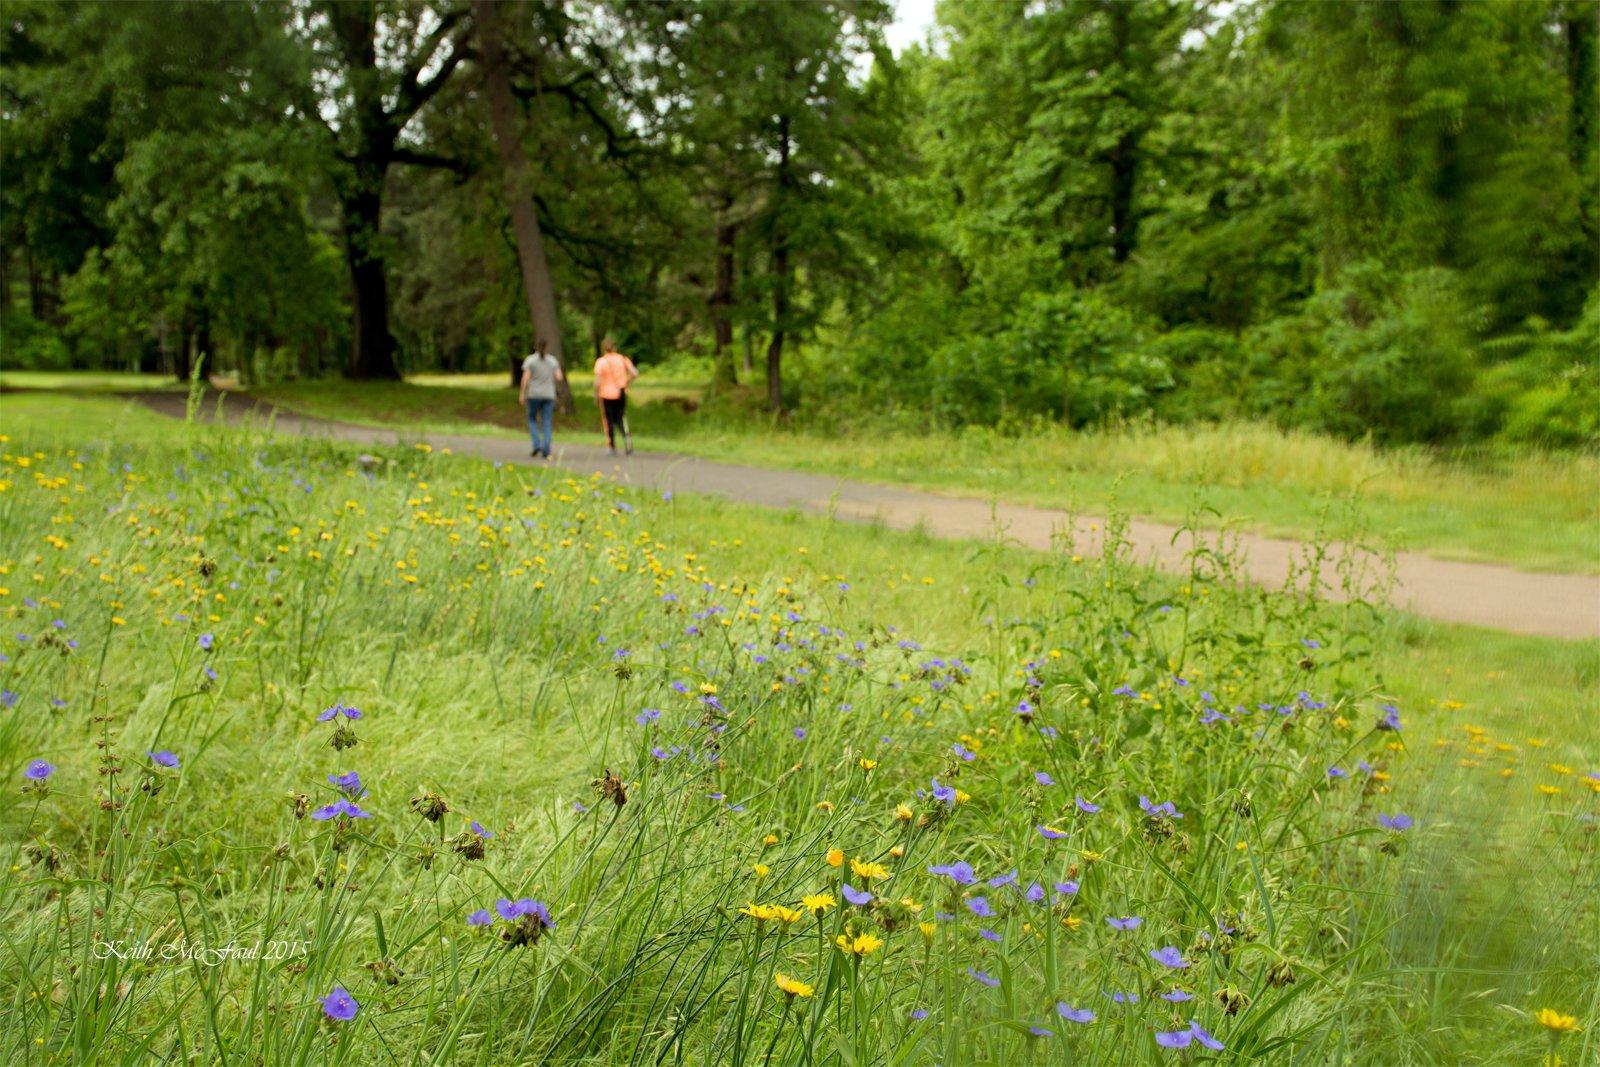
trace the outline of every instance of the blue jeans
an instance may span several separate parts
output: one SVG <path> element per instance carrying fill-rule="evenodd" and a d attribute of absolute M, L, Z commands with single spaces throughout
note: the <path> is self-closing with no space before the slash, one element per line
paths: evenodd
<path fill-rule="evenodd" d="M 552 422 L 554 398 L 527 398 L 526 404 L 528 423 L 532 444 L 532 451 L 549 456 L 552 443 Z"/>

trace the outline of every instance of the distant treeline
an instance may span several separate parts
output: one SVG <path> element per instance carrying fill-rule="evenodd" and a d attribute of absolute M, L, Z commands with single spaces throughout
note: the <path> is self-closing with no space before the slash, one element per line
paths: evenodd
<path fill-rule="evenodd" d="M 892 10 L 879 0 L 682 2 L 13 3 L 0 27 L 0 228 L 5 366 L 138 368 L 186 375 L 197 359 L 251 379 L 499 369 L 543 335 L 580 359 L 609 332 L 642 364 L 680 353 L 710 358 L 716 400 L 843 418 L 867 412 L 958 423 L 1253 417 L 1390 441 L 1512 440 L 1578 446 L 1600 438 L 1600 171 L 1597 72 L 1600 5 L 1580 0 L 1205 3 L 1200 0 L 942 0 L 929 42 L 892 57 L 882 41 Z"/>

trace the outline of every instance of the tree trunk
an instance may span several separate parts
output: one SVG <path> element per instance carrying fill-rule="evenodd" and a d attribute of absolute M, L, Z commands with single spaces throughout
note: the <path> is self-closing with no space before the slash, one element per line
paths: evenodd
<path fill-rule="evenodd" d="M 768 405 L 775 412 L 781 412 L 783 407 L 781 369 L 783 343 L 789 317 L 789 250 L 785 216 L 787 195 L 790 183 L 790 120 L 787 114 L 778 117 L 778 158 L 773 209 L 772 237 L 773 303 L 773 334 L 768 348 L 766 366 Z"/>
<path fill-rule="evenodd" d="M 174 377 L 180 382 L 187 383 L 192 373 L 192 357 L 194 338 L 194 317 L 191 309 L 186 308 L 181 321 L 179 342 L 174 352 Z"/>
<path fill-rule="evenodd" d="M 356 194 L 345 202 L 343 211 L 347 262 L 351 277 L 353 314 L 351 359 L 346 372 L 350 378 L 367 380 L 376 379 L 399 380 L 401 376 L 395 357 L 396 344 L 388 326 L 389 306 L 385 265 L 378 249 L 381 221 L 381 199 L 378 195 Z"/>
<path fill-rule="evenodd" d="M 1124 132 L 1109 154 L 1110 176 L 1110 198 L 1112 237 L 1112 259 L 1119 266 L 1127 261 L 1135 248 L 1137 224 L 1134 205 L 1139 157 L 1140 132 L 1135 129 Z M 1127 58 L 1130 46 L 1129 10 L 1123 4 L 1110 4 L 1107 9 L 1110 15 L 1115 61 L 1125 69 L 1129 66 Z"/>
<path fill-rule="evenodd" d="M 485 97 L 501 166 L 504 189 L 511 216 L 525 296 L 536 343 L 541 340 L 548 344 L 550 353 L 564 366 L 565 360 L 550 269 L 532 195 L 532 177 L 523 148 L 516 106 L 510 83 L 495 0 L 472 0 L 485 88 Z M 557 409 L 570 414 L 574 408 L 570 389 L 564 377 L 557 387 Z"/>
<path fill-rule="evenodd" d="M 735 249 L 736 227 L 727 217 L 733 205 L 732 197 L 726 197 L 723 202 L 716 231 L 716 261 L 714 289 L 708 301 L 712 321 L 714 344 L 714 370 L 711 390 L 714 396 L 719 387 L 737 385 L 737 376 L 733 348 L 733 327 L 730 314 L 733 301 L 735 273 Z"/>
<path fill-rule="evenodd" d="M 1597 58 L 1597 40 L 1600 36 L 1600 12 L 1593 4 L 1572 2 L 1568 5 L 1563 25 L 1566 50 L 1567 75 L 1571 97 L 1568 126 L 1569 157 L 1578 180 L 1580 220 L 1584 238 L 1577 253 L 1583 258 L 1582 273 L 1592 280 L 1595 249 L 1600 240 L 1600 206 L 1597 202 L 1596 175 L 1593 165 L 1595 140 L 1600 133 L 1596 123 L 1597 95 L 1600 91 L 1600 62 Z"/>

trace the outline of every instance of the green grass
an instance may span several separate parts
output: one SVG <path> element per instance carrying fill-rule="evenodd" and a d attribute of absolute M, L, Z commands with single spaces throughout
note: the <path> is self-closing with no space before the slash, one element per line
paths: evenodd
<path fill-rule="evenodd" d="M 1396 1064 L 1534 1062 L 1549 1044 L 1528 1014 L 1547 1005 L 1577 1016 L 1587 1031 L 1562 1042 L 1569 1063 L 1593 1059 L 1597 1018 L 1595 819 L 1597 645 L 1516 638 L 1272 595 L 1228 581 L 1154 576 L 1118 559 L 1084 562 L 679 496 L 670 502 L 603 483 L 392 448 L 368 471 L 341 445 L 162 422 L 110 399 L 8 400 L 0 415 L 0 611 L 8 615 L 0 762 L 14 778 L 35 757 L 58 765 L 44 792 L 0 792 L 0 1055 L 7 1062 L 254 1058 L 263 1062 L 1176 1063 L 1150 1036 L 1197 1019 L 1237 1061 Z M 890 869 L 872 907 L 840 906 L 788 929 L 739 914 L 748 901 L 784 903 L 861 878 L 824 862 L 829 846 Z M 99 960 L 96 944 L 195 942 L 310 946 L 287 960 Z M 1041 907 L 1007 887 L 972 886 L 998 913 L 986 921 L 926 865 L 956 861 L 1080 891 Z M 546 901 L 556 925 L 529 946 L 503 940 L 532 923 L 467 927 L 468 911 L 525 896 Z M 359 771 L 371 820 L 297 819 L 294 794 L 315 810 L 334 799 L 328 774 Z M 355 746 L 336 752 L 318 713 L 339 701 L 362 708 Z M 325 1021 L 317 1000 L 341 984 L 362 1004 L 353 1022 Z M 873 933 L 885 943 L 859 961 L 830 947 L 839 933 Z M 776 970 L 814 985 L 815 996 L 791 1004 L 773 987 Z M 1142 819 L 1138 794 L 1175 802 L 1184 820 Z M 1418 821 L 1406 834 L 1379 832 L 1376 813 L 1405 810 Z M 933 776 L 972 795 L 953 809 L 927 795 Z M 617 808 L 590 786 L 617 771 L 628 801 Z M 1147 953 L 1174 945 L 1193 966 L 1167 973 Z M 1402 732 L 1371 730 L 1385 702 L 1401 708 Z M 1096 1010 L 1093 1024 L 1063 1022 L 1056 1001 Z M 432 793 L 452 808 L 437 825 L 416 813 Z M 477 860 L 468 818 L 494 831 Z M 1205 690 L 1230 720 L 1201 724 Z M 1118 934 L 1103 919 L 1131 913 L 1145 925 Z M 173 750 L 182 766 L 160 770 L 144 753 Z M 1176 984 L 1197 994 L 1182 1005 L 1155 996 Z M 1076 793 L 1105 805 L 1093 818 L 1075 811 Z M 1139 991 L 1138 1005 L 1113 1005 L 1108 990 Z M 699 701 L 701 683 L 716 685 L 720 712 Z M 1250 1000 L 1230 1017 L 1218 990 Z M 926 940 L 915 922 L 949 911 Z M 650 746 L 690 749 L 660 762 Z"/>
<path fill-rule="evenodd" d="M 158 390 L 180 391 L 186 387 L 168 376 L 130 372 L 102 371 L 46 371 L 0 370 L 0 389 L 13 390 L 58 390 L 79 393 L 101 393 Z"/>
<path fill-rule="evenodd" d="M 725 408 L 691 414 L 692 389 L 680 379 L 652 386 L 647 369 L 629 416 L 639 446 L 761 466 L 793 469 L 1090 512 L 1120 510 L 1173 523 L 1207 507 L 1242 529 L 1287 536 L 1312 536 L 1330 512 L 1355 515 L 1366 531 L 1393 547 L 1457 559 L 1502 562 L 1537 570 L 1600 573 L 1600 458 L 1588 454 L 1447 456 L 1420 449 L 1385 450 L 1257 425 L 1130 428 L 1091 433 L 1046 426 L 1031 436 L 1011 437 L 976 428 L 964 432 L 887 430 L 822 432 L 785 428 L 756 417 L 729 416 Z M 265 389 L 262 394 L 293 409 L 327 417 L 429 432 L 519 432 L 524 422 L 508 388 L 495 396 L 485 378 L 470 385 L 358 385 L 342 382 L 297 383 Z M 557 429 L 577 440 L 598 442 L 598 415 L 579 382 L 579 413 Z"/>

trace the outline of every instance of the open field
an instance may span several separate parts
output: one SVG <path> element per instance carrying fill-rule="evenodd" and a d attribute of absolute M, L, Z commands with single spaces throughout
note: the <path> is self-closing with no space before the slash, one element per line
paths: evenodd
<path fill-rule="evenodd" d="M 347 448 L 174 423 L 116 400 L 9 395 L 0 402 L 0 610 L 8 614 L 0 757 L 15 779 L 36 758 L 55 771 L 0 803 L 3 842 L 0 1056 L 9 1062 L 258 1056 L 270 1062 L 1036 1062 L 1161 1062 L 1207 1060 L 1362 1063 L 1534 1062 L 1557 1041 L 1568 1063 L 1594 1058 L 1600 966 L 1581 946 L 1600 935 L 1595 891 L 1597 647 L 1429 625 L 1379 610 L 1329 607 L 1233 585 L 1226 570 L 1174 580 L 1129 567 L 853 526 L 393 448 L 366 471 Z M 121 959 L 95 945 L 177 942 L 273 946 L 274 960 Z M 1585 1032 L 1553 1039 L 1530 1016 L 1546 1006 L 1574 1015 Z M 328 1019 L 321 1001 L 338 985 L 360 1005 L 349 1021 Z M 318 717 L 343 703 L 361 719 Z"/>
<path fill-rule="evenodd" d="M 1140 427 L 1086 433 L 1048 426 L 1023 439 L 982 431 L 806 431 L 718 408 L 695 414 L 701 388 L 686 378 L 653 379 L 648 373 L 631 391 L 630 419 L 639 447 L 1088 512 L 1122 511 L 1166 522 L 1184 521 L 1193 511 L 1209 509 L 1238 529 L 1290 537 L 1360 535 L 1443 558 L 1502 562 L 1534 570 L 1600 574 L 1600 459 L 1588 453 L 1476 453 L 1452 458 L 1420 448 L 1383 450 L 1259 425 Z M 306 415 L 424 433 L 525 434 L 525 420 L 501 375 L 422 375 L 405 383 L 296 382 L 261 387 L 252 394 Z M 148 376 L 9 373 L 0 382 L 13 388 L 134 389 L 162 380 Z M 563 439 L 603 444 L 587 376 L 573 375 L 578 413 L 556 422 Z"/>

